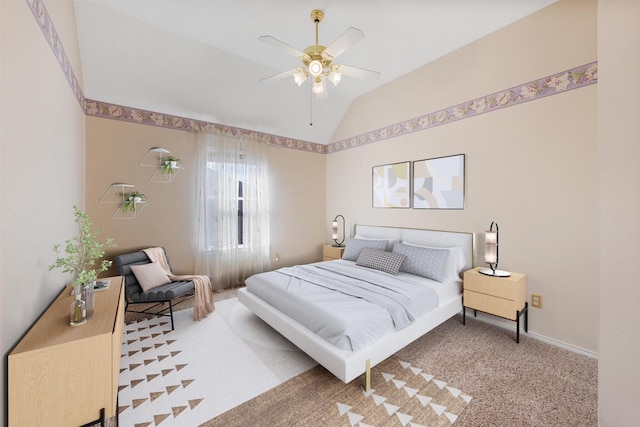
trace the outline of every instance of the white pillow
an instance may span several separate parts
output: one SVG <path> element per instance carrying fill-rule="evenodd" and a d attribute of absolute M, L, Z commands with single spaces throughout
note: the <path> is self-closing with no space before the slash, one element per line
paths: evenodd
<path fill-rule="evenodd" d="M 466 265 L 466 258 L 461 248 L 459 247 L 439 248 L 410 242 L 406 241 L 402 241 L 402 243 L 407 245 L 433 249 L 446 249 L 450 251 L 445 268 L 445 282 L 456 281 L 460 281 L 461 279 L 460 274 Z"/>
<path fill-rule="evenodd" d="M 132 265 L 131 269 L 142 289 L 145 291 L 170 282 L 171 280 L 162 266 L 157 262 L 150 263 L 139 265 Z"/>

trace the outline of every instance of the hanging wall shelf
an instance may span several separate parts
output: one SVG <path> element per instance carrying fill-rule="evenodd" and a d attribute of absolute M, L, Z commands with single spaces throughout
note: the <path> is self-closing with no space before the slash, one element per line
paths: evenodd
<path fill-rule="evenodd" d="M 170 151 L 160 147 L 152 147 L 145 155 L 139 163 L 140 166 L 151 167 L 156 169 L 150 180 L 153 182 L 171 182 L 180 170 L 183 169 L 179 159 L 172 155 Z"/>
<path fill-rule="evenodd" d="M 138 190 L 135 185 L 122 183 L 113 183 L 105 192 L 100 199 L 100 203 L 104 203 L 117 204 L 118 206 L 111 217 L 114 219 L 133 219 L 138 217 L 146 205 L 146 198 Z"/>

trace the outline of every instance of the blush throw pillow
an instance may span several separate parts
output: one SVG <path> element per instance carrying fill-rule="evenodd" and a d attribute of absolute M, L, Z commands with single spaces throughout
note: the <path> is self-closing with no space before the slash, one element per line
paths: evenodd
<path fill-rule="evenodd" d="M 406 256 L 403 255 L 371 248 L 363 248 L 356 262 L 357 265 L 382 271 L 393 275 L 397 275 L 402 264 Z"/>
<path fill-rule="evenodd" d="M 132 265 L 131 269 L 144 292 L 145 291 L 167 283 L 172 282 L 163 267 L 157 262 L 150 263 L 139 265 Z"/>

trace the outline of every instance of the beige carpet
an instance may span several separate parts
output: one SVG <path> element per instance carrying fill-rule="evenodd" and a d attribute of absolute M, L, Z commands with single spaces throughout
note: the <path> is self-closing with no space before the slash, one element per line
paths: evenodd
<path fill-rule="evenodd" d="M 456 423 L 456 427 L 465 426 L 543 426 L 597 426 L 597 360 L 547 344 L 521 333 L 519 345 L 515 341 L 515 327 L 509 331 L 466 316 L 466 326 L 461 324 L 461 315 L 449 320 L 409 346 L 397 353 L 398 357 L 425 368 L 435 375 L 446 379 L 474 397 L 472 401 Z"/>

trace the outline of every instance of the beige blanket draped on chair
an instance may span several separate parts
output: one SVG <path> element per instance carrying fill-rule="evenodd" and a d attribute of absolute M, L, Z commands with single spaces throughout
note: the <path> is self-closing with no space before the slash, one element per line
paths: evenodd
<path fill-rule="evenodd" d="M 194 320 L 198 321 L 208 316 L 214 310 L 213 293 L 209 276 L 199 275 L 173 275 L 169 267 L 164 250 L 160 247 L 151 247 L 143 250 L 152 262 L 158 262 L 168 274 L 169 278 L 173 281 L 193 281 L 195 285 L 194 306 Z"/>

